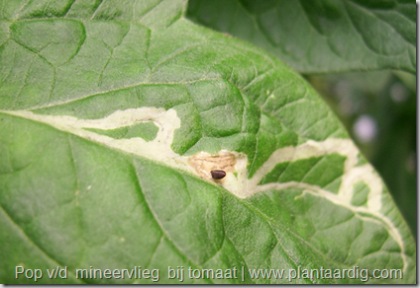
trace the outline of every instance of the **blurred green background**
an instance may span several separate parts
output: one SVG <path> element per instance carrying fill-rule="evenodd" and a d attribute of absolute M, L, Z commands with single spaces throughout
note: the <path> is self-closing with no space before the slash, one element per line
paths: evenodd
<path fill-rule="evenodd" d="M 394 199 L 408 223 L 415 237 L 417 236 L 417 183 L 416 170 L 417 166 L 416 143 L 416 79 L 413 75 L 402 72 L 381 71 L 379 72 L 363 72 L 328 75 L 306 75 L 307 79 L 319 92 L 341 120 L 362 152 L 375 167 L 386 183 Z"/>

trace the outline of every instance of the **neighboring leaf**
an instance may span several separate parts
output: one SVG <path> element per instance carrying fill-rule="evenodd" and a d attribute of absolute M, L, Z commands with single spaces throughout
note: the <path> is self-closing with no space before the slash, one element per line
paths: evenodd
<path fill-rule="evenodd" d="M 35 283 L 370 283 L 415 283 L 415 244 L 411 234 L 380 178 L 360 154 L 335 116 L 306 82 L 282 63 L 248 44 L 195 25 L 182 16 L 186 4 L 182 1 L 150 1 L 61 2 L 37 1 L 3 3 L 0 60 L 0 244 L 0 279 L 5 283 L 34 283 L 34 279 L 15 274 L 15 266 L 43 270 L 45 275 Z M 256 277 L 251 269 L 290 269 L 366 269 L 364 275 L 336 277 Z M 159 269 L 123 279 L 84 277 L 76 269 Z M 402 279 L 374 279 L 374 269 L 396 269 L 402 273 Z M 68 267 L 68 279 L 48 278 L 46 268 Z M 169 277 L 167 269 L 185 269 L 183 282 Z M 224 269 L 223 277 L 202 277 L 203 269 Z M 212 180 L 211 169 L 224 169 L 228 175 L 222 180 Z M 150 127 L 143 133 L 137 133 L 141 123 L 157 127 L 157 132 Z M 198 273 L 195 277 L 187 277 L 189 267 Z M 236 277 L 227 277 L 228 270 L 237 269 Z"/>
<path fill-rule="evenodd" d="M 319 73 L 356 70 L 397 69 L 408 71 L 414 74 L 416 70 L 416 5 L 414 1 L 394 0 L 345 0 L 341 1 L 331 0 L 313 0 L 309 1 L 299 0 L 270 0 L 266 1 L 238 0 L 222 1 L 190 0 L 188 7 L 188 17 L 207 26 L 233 35 L 249 41 L 271 52 L 291 66 L 304 73 Z"/>

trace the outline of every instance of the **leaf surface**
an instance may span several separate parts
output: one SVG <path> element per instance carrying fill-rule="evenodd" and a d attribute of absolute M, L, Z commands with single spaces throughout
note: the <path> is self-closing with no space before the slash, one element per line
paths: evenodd
<path fill-rule="evenodd" d="M 188 17 L 201 24 L 246 40 L 266 49 L 299 71 L 305 73 L 328 73 L 344 71 L 390 69 L 404 70 L 416 74 L 416 7 L 414 1 L 386 0 L 373 1 L 357 0 L 336 1 L 332 0 L 297 1 L 279 0 L 260 1 L 244 0 L 217 1 L 191 0 L 188 7 Z"/>
<path fill-rule="evenodd" d="M 168 268 L 184 267 L 186 275 L 182 283 L 394 283 L 415 283 L 415 248 L 412 236 L 378 175 L 360 154 L 337 119 L 312 88 L 297 74 L 265 52 L 245 43 L 195 25 L 183 17 L 186 2 L 171 1 L 130 1 L 8 2 L 2 11 L 0 63 L 0 216 L 2 231 L 0 235 L 0 276 L 3 283 L 34 283 L 34 279 L 15 274 L 15 266 L 43 269 L 44 275 L 36 283 L 181 283 L 178 279 L 169 279 Z M 368 270 L 371 277 L 374 269 L 402 269 L 403 279 L 324 278 L 320 277 L 257 277 L 252 269 L 346 269 L 357 266 Z M 78 269 L 89 268 L 103 269 L 157 269 L 158 277 L 147 276 L 105 279 L 83 276 Z M 200 274 L 188 274 L 188 268 L 202 274 L 203 269 L 237 269 L 237 277 L 205 277 Z M 67 279 L 47 277 L 46 268 L 68 267 Z M 228 174 L 219 183 L 211 178 L 210 169 L 223 168 Z"/>

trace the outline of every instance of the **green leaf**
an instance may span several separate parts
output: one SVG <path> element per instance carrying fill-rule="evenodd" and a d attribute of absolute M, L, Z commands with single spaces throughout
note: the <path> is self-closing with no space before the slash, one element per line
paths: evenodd
<path fill-rule="evenodd" d="M 329 0 L 296 1 L 282 0 L 257 1 L 247 0 L 213 1 L 199 0 L 189 0 L 188 17 L 197 22 L 212 28 L 244 39 L 269 51 L 299 71 L 306 73 L 328 73 L 342 71 L 387 69 L 396 69 L 416 73 L 416 6 L 414 1 L 394 0 L 345 0 L 341 1 Z"/>
<path fill-rule="evenodd" d="M 0 244 L 0 280 L 7 284 L 50 283 L 403 283 L 415 283 L 415 244 L 408 228 L 378 175 L 362 156 L 332 112 L 303 78 L 263 51 L 243 42 L 195 25 L 183 17 L 185 1 L 150 1 L 27 1 L 2 2 L 0 65 Z M 211 179 L 210 170 L 226 170 L 226 177 L 220 180 Z M 374 278 L 379 271 L 402 274 L 400 278 L 390 277 Z M 276 276 L 264 277 L 257 269 L 275 269 Z M 63 274 L 47 276 L 55 267 L 62 267 Z M 308 271 L 322 271 L 328 275 L 308 275 Z"/>

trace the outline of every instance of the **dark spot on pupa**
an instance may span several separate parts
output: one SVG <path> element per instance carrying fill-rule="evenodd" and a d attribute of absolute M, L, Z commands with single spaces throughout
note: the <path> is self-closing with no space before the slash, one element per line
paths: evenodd
<path fill-rule="evenodd" d="M 222 179 L 226 176 L 226 172 L 222 170 L 212 170 L 211 173 L 212 178 L 216 180 L 218 180 Z"/>

